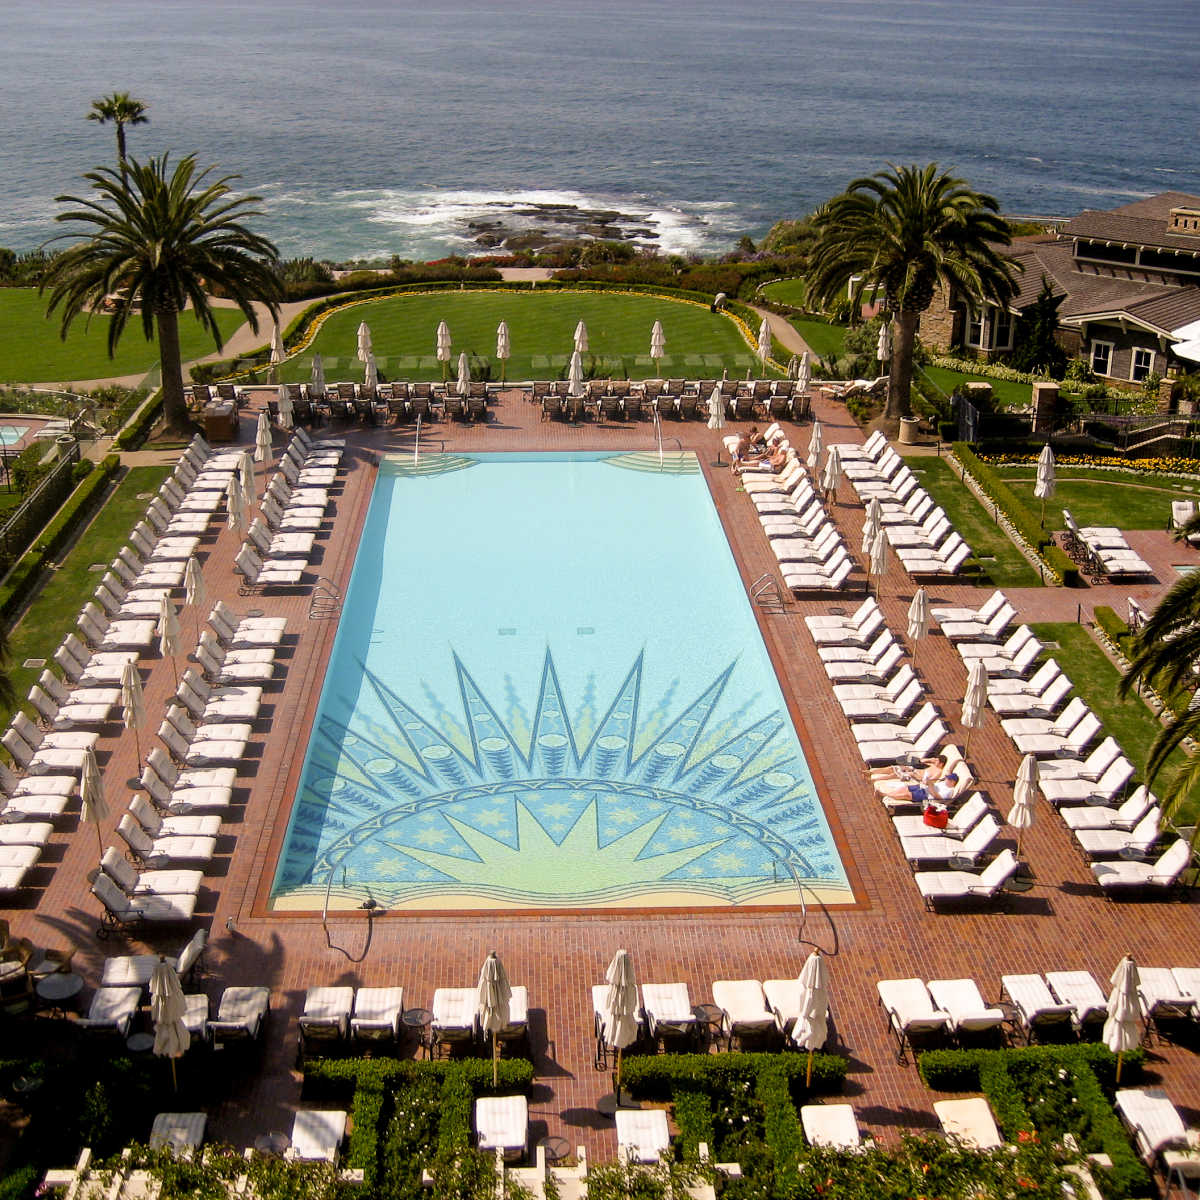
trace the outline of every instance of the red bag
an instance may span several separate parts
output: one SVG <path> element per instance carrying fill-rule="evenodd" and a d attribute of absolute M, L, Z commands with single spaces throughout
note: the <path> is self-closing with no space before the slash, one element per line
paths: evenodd
<path fill-rule="evenodd" d="M 948 812 L 944 807 L 931 805 L 925 808 L 923 812 L 923 820 L 925 824 L 931 827 L 942 829 L 947 827 L 948 821 Z"/>

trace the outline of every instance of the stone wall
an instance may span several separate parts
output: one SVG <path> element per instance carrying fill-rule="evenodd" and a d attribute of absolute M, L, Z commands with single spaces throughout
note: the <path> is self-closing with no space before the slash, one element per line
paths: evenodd
<path fill-rule="evenodd" d="M 931 306 L 921 316 L 918 328 L 918 336 L 926 347 L 939 353 L 949 353 L 954 347 L 958 321 L 958 312 L 949 306 L 950 294 L 947 285 L 941 284 L 935 294 Z"/>

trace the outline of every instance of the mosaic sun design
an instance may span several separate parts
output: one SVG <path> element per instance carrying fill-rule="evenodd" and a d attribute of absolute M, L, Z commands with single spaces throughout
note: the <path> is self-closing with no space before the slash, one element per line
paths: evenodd
<path fill-rule="evenodd" d="M 643 711 L 643 656 L 639 653 L 615 694 L 604 704 L 592 686 L 571 712 L 564 697 L 552 655 L 546 652 L 539 693 L 528 707 L 506 695 L 504 716 L 475 683 L 465 665 L 454 655 L 461 711 L 448 709 L 429 694 L 422 713 L 364 667 L 363 697 L 344 705 L 349 724 L 323 715 L 315 731 L 271 898 L 275 909 L 307 909 L 358 906 L 366 894 L 388 909 L 453 910 L 795 906 L 801 882 L 808 898 L 844 904 L 853 898 L 786 712 L 772 712 L 742 723 L 729 707 L 737 663 L 726 665 L 699 695 L 679 707 L 666 696 Z"/>

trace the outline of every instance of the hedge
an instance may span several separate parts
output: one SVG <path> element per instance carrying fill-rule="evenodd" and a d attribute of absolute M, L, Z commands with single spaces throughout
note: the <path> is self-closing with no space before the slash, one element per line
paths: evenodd
<path fill-rule="evenodd" d="M 1133 635 L 1127 623 L 1109 606 L 1097 606 L 1093 615 L 1094 623 L 1108 640 L 1130 661 L 1134 657 Z M 1155 696 L 1169 711 L 1177 716 L 1185 715 L 1190 705 L 1193 693 L 1183 689 L 1176 690 L 1173 694 L 1161 685 L 1161 675 L 1156 675 L 1147 681 Z"/>
<path fill-rule="evenodd" d="M 144 443 L 151 430 L 161 417 L 163 410 L 163 402 L 161 390 L 152 395 L 141 407 L 136 414 L 121 431 L 115 440 L 116 448 L 122 450 L 135 450 Z"/>
<path fill-rule="evenodd" d="M 1068 1046 L 1033 1046 L 1009 1050 L 953 1050 L 927 1051 L 920 1056 L 918 1066 L 923 1081 L 933 1090 L 957 1092 L 983 1090 L 1007 1141 L 1017 1141 L 1036 1127 L 1019 1088 L 1009 1074 L 1010 1065 L 1028 1063 L 1069 1070 L 1080 1124 L 1090 1126 L 1092 1139 L 1112 1161 L 1112 1168 L 1092 1168 L 1109 1200 L 1148 1194 L 1152 1184 L 1149 1173 L 1136 1152 L 1106 1093 L 1121 1085 L 1116 1080 L 1116 1056 L 1100 1043 Z M 1123 1055 L 1123 1083 L 1138 1078 L 1145 1056 L 1140 1048 Z"/>
<path fill-rule="evenodd" d="M 966 442 L 954 442 L 953 452 L 965 471 L 970 474 L 981 491 L 1002 512 L 1021 538 L 1035 551 L 1054 575 L 1067 587 L 1081 587 L 1079 569 L 1062 549 L 1053 543 L 1034 514 L 990 466 L 983 462 Z"/>
<path fill-rule="evenodd" d="M 79 526 L 99 508 L 101 500 L 109 484 L 120 468 L 118 455 L 109 455 L 101 463 L 98 470 L 89 470 L 67 500 L 45 528 L 33 547 L 18 560 L 0 587 L 0 620 L 10 622 L 30 599 L 33 584 L 39 573 L 50 566 L 61 550 L 77 532 Z"/>
<path fill-rule="evenodd" d="M 712 1148 L 715 1138 L 714 1110 L 709 1095 L 699 1088 L 683 1088 L 674 1093 L 673 1102 L 675 1122 L 679 1129 L 681 1142 L 685 1159 L 697 1158 L 699 1144 L 704 1143 Z"/>
<path fill-rule="evenodd" d="M 778 1057 L 776 1063 L 769 1065 L 758 1074 L 756 1084 L 756 1095 L 763 1107 L 764 1140 L 771 1150 L 773 1158 L 773 1172 L 777 1194 L 781 1196 L 795 1195 L 800 1180 L 801 1162 L 805 1147 L 797 1111 L 790 1095 L 788 1071 L 780 1068 L 786 1060 Z"/>
<path fill-rule="evenodd" d="M 625 1057 L 622 1068 L 622 1086 L 636 1097 L 661 1101 L 671 1099 L 677 1089 L 693 1089 L 700 1083 L 711 1094 L 719 1091 L 739 1089 L 746 1083 L 752 1083 L 763 1069 L 773 1069 L 786 1079 L 793 1095 L 833 1092 L 841 1089 L 846 1077 L 847 1061 L 839 1056 L 818 1053 L 813 1056 L 811 1086 L 804 1086 L 808 1060 L 805 1054 L 724 1053 L 719 1055 L 687 1054 Z"/>

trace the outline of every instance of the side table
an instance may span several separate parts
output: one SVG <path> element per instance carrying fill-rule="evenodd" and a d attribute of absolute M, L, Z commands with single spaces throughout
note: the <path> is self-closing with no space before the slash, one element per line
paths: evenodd
<path fill-rule="evenodd" d="M 51 1013 L 65 1018 L 67 1007 L 73 1007 L 73 1002 L 83 989 L 84 983 L 83 977 L 75 973 L 54 973 L 44 977 L 37 982 L 35 989 L 37 995 Z"/>
<path fill-rule="evenodd" d="M 418 1051 L 424 1047 L 427 1057 L 432 1057 L 432 1040 L 429 1031 L 433 1018 L 433 1013 L 429 1010 L 421 1008 L 406 1009 L 401 1016 L 401 1024 L 415 1032 L 418 1040 Z"/>

